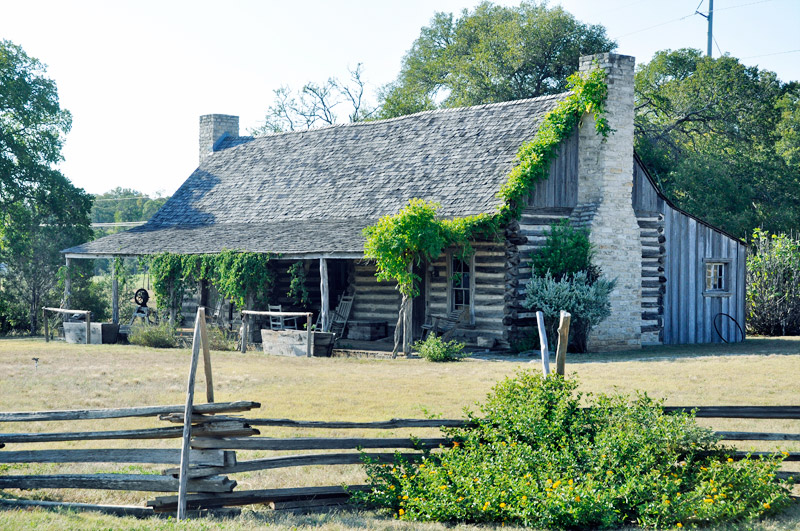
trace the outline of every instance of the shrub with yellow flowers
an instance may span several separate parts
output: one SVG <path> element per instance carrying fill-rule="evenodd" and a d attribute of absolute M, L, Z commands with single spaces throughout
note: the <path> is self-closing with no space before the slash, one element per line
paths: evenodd
<path fill-rule="evenodd" d="M 581 529 L 612 528 L 630 524 L 656 529 L 685 527 L 753 518 L 781 509 L 789 503 L 789 485 L 775 478 L 783 455 L 735 460 L 731 449 L 721 446 L 712 432 L 697 425 L 692 413 L 664 414 L 660 403 L 643 394 L 632 396 L 617 395 L 581 396 L 576 381 L 557 376 L 544 377 L 531 371 L 522 371 L 495 386 L 479 410 L 481 414 L 469 413 L 469 426 L 445 430 L 452 443 L 413 462 L 397 454 L 394 464 L 383 464 L 364 459 L 372 490 L 356 494 L 356 500 L 388 510 L 398 519 L 460 523 L 499 522 L 552 529 Z"/>

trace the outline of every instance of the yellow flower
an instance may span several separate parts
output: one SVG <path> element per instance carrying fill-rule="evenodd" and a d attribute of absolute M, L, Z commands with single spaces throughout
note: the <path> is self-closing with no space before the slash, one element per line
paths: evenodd
<path fill-rule="evenodd" d="M 766 509 L 770 509 L 771 507 L 772 506 L 768 503 L 764 503 L 763 506 Z"/>
<path fill-rule="evenodd" d="M 573 485 L 573 481 L 571 478 L 568 482 L 569 485 Z"/>
<path fill-rule="evenodd" d="M 681 528 L 683 527 L 683 524 L 680 522 L 679 521 L 676 525 L 676 527 Z"/>
<path fill-rule="evenodd" d="M 669 499 L 665 499 L 664 501 L 663 499 L 663 503 L 666 505 L 669 505 L 670 504 L 670 500 Z"/>
<path fill-rule="evenodd" d="M 521 499 L 523 500 L 521 501 L 525 501 L 527 500 L 527 496 L 525 496 L 523 495 Z"/>
<path fill-rule="evenodd" d="M 610 476 L 611 475 L 614 473 L 610 470 L 605 473 Z"/>
<path fill-rule="evenodd" d="M 780 452 L 786 457 L 788 457 L 790 455 L 789 452 L 785 451 Z"/>
<path fill-rule="evenodd" d="M 500 508 L 502 508 L 506 507 L 506 504 L 503 502 L 500 503 Z"/>
<path fill-rule="evenodd" d="M 727 460 L 729 462 L 733 462 L 734 460 L 734 459 L 729 457 Z"/>
<path fill-rule="evenodd" d="M 703 500 L 705 503 L 714 503 L 714 500 L 709 498 L 707 498 Z"/>
<path fill-rule="evenodd" d="M 456 500 L 459 502 L 464 500 L 464 497 L 460 497 Z"/>
<path fill-rule="evenodd" d="M 420 469 L 424 469 L 425 468 L 425 464 L 421 464 L 419 467 Z"/>
<path fill-rule="evenodd" d="M 580 496 L 576 495 L 574 499 L 575 499 L 576 502 L 580 502 L 581 500 Z"/>
<path fill-rule="evenodd" d="M 400 508 L 398 512 L 399 516 L 401 516 L 405 513 L 404 509 Z"/>
<path fill-rule="evenodd" d="M 546 482 L 547 486 L 548 485 L 552 484 L 552 480 L 551 479 L 547 479 Z"/>
<path fill-rule="evenodd" d="M 403 495 L 405 496 L 402 496 L 403 501 L 404 500 L 408 500 L 408 496 L 407 495 Z"/>
<path fill-rule="evenodd" d="M 447 487 L 444 485 L 443 485 L 439 487 L 441 491 L 442 490 L 445 490 Z"/>

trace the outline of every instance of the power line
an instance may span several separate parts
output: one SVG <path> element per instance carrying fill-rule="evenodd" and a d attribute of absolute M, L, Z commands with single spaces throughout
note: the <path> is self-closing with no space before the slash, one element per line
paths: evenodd
<path fill-rule="evenodd" d="M 150 200 L 167 199 L 165 198 L 152 198 L 148 196 L 139 196 L 137 197 L 131 197 L 109 198 L 98 198 L 94 199 L 94 202 L 117 201 L 132 200 Z"/>
<path fill-rule="evenodd" d="M 696 9 L 695 11 L 689 14 L 657 24 L 650 26 L 625 34 L 617 36 L 616 38 L 620 38 L 639 33 L 687 19 L 697 14 L 699 14 Z M 713 10 L 714 13 L 722 11 L 755 5 L 775 1 L 773 0 L 758 0 L 751 2 L 722 8 L 718 8 Z M 700 5 L 703 4 L 701 0 Z"/>
<path fill-rule="evenodd" d="M 770 53 L 750 56 L 742 57 L 738 58 L 741 59 L 746 59 L 764 57 L 769 56 L 780 55 L 784 54 L 800 52 L 800 49 L 793 49 L 795 50 L 790 50 L 786 51 Z"/>

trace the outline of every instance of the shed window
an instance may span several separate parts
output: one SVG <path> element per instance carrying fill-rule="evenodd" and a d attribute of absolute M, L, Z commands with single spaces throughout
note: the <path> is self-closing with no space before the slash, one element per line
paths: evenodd
<path fill-rule="evenodd" d="M 451 276 L 450 280 L 451 300 L 451 310 L 458 310 L 466 307 L 470 307 L 471 301 L 470 297 L 472 278 L 470 263 L 466 261 L 453 257 L 451 263 Z"/>
<path fill-rule="evenodd" d="M 706 263 L 706 291 L 711 292 L 722 292 L 726 291 L 727 262 L 714 262 L 710 261 Z"/>

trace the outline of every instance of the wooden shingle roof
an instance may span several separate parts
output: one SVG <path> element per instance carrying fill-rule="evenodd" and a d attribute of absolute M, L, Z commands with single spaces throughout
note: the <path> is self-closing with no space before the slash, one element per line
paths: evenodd
<path fill-rule="evenodd" d="M 533 138 L 543 118 L 566 94 L 509 102 L 426 112 L 387 120 L 349 124 L 254 138 L 245 137 L 223 140 L 218 150 L 207 158 L 147 224 L 63 251 L 70 254 L 97 255 L 153 254 L 166 251 L 180 253 L 211 253 L 226 249 L 279 253 L 289 256 L 312 255 L 358 255 L 363 249 L 361 230 L 383 216 L 396 213 L 414 197 L 441 203 L 440 215 L 448 217 L 493 212 L 499 203 L 496 195 L 513 166 L 519 145 Z"/>

